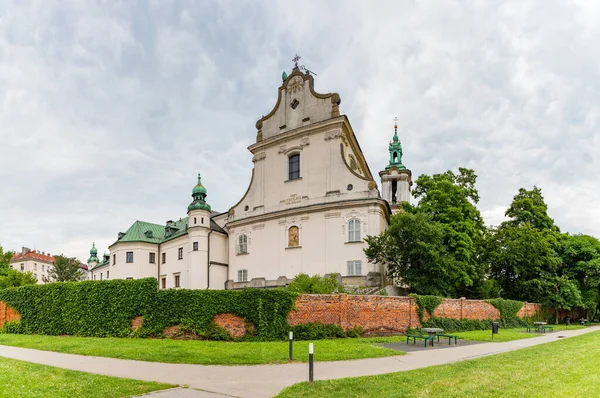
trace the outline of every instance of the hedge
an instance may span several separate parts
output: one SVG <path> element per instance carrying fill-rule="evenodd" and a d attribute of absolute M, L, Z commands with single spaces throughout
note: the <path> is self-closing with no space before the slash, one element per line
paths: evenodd
<path fill-rule="evenodd" d="M 231 313 L 242 317 L 255 326 L 255 336 L 248 337 L 263 340 L 283 339 L 289 328 L 287 317 L 292 308 L 297 295 L 281 289 L 246 289 L 238 291 L 224 290 L 158 290 L 156 278 L 133 280 L 90 281 L 58 283 L 25 286 L 0 290 L 0 300 L 5 302 L 21 314 L 21 321 L 7 324 L 4 331 L 32 334 L 65 335 L 105 337 L 148 336 L 161 337 L 165 328 L 176 325 L 201 337 L 223 339 L 223 333 L 212 321 L 216 314 Z M 143 326 L 134 333 L 131 328 L 131 319 L 143 315 Z"/>
<path fill-rule="evenodd" d="M 19 312 L 21 316 L 21 323 L 11 325 L 11 331 L 32 334 L 92 336 L 101 337 L 109 336 L 124 337 L 131 333 L 131 319 L 149 311 L 158 291 L 156 280 L 151 278 L 135 280 L 92 281 L 55 283 L 43 285 L 31 285 L 0 290 L 0 299 Z"/>

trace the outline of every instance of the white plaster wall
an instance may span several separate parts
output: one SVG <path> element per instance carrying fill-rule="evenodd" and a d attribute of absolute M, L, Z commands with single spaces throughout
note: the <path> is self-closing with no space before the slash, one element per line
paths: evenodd
<path fill-rule="evenodd" d="M 347 221 L 358 217 L 361 221 L 361 240 L 368 234 L 379 234 L 387 225 L 384 210 L 378 205 L 367 204 L 344 208 L 336 208 L 275 218 L 256 224 L 235 228 L 230 237 L 230 264 L 229 279 L 237 281 L 237 270 L 248 269 L 248 279 L 263 277 L 269 280 L 277 279 L 280 275 L 291 279 L 301 272 L 311 275 L 333 273 L 347 274 L 347 261 L 356 260 L 362 261 L 362 274 L 366 275 L 370 271 L 380 272 L 380 268 L 376 265 L 368 263 L 363 250 L 368 245 L 363 241 L 356 243 L 348 243 Z M 300 247 L 288 248 L 288 228 L 295 225 L 300 229 Z M 235 241 L 241 233 L 248 235 L 248 254 L 237 254 Z"/>
<path fill-rule="evenodd" d="M 125 242 L 117 243 L 110 247 L 110 260 L 109 265 L 110 275 L 109 279 L 125 279 L 130 278 L 137 279 L 149 277 L 157 278 L 158 272 L 158 263 L 159 259 L 158 252 L 158 245 L 149 243 L 137 242 Z M 133 252 L 133 263 L 126 263 L 126 252 Z M 155 253 L 155 263 L 151 265 L 149 255 L 151 252 Z M 116 255 L 116 263 L 113 264 L 114 255 Z M 105 273 L 103 279 L 106 279 Z M 98 273 L 95 270 L 94 274 Z"/>
<path fill-rule="evenodd" d="M 161 276 L 166 276 L 166 288 L 175 288 L 175 275 L 180 274 L 180 288 L 191 288 L 190 284 L 191 284 L 189 268 L 189 252 L 191 249 L 188 235 L 185 235 L 161 244 L 160 272 Z M 180 261 L 178 258 L 178 249 L 183 247 L 183 257 Z M 162 264 L 162 253 L 166 253 L 166 262 Z M 159 286 L 162 287 L 162 285 L 159 281 Z"/>

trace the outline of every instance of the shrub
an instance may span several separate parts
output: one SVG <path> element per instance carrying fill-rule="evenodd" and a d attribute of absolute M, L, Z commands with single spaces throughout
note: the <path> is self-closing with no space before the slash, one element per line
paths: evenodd
<path fill-rule="evenodd" d="M 485 301 L 489 303 L 499 310 L 501 320 L 506 321 L 510 321 L 516 319 L 518 319 L 517 314 L 523 306 L 525 302 L 498 298 L 494 299 L 489 299 Z"/>
<path fill-rule="evenodd" d="M 339 274 L 330 274 L 323 277 L 317 275 L 311 276 L 301 273 L 296 276 L 292 282 L 288 285 L 287 290 L 293 293 L 300 294 L 300 293 L 317 294 L 322 294 L 343 293 L 344 289 L 337 279 Z"/>
<path fill-rule="evenodd" d="M 415 298 L 416 303 L 417 307 L 416 309 L 421 323 L 423 323 L 424 310 L 426 310 L 431 318 L 433 318 L 435 309 L 442 303 L 443 299 L 442 297 L 431 295 L 421 295 L 411 294 L 410 296 Z"/>
<path fill-rule="evenodd" d="M 314 340 L 334 338 L 344 338 L 348 337 L 353 338 L 362 336 L 363 330 L 359 327 L 357 327 L 344 331 L 340 326 L 332 324 L 325 324 L 318 322 L 314 322 L 310 323 L 302 324 L 291 327 L 291 330 L 294 334 L 294 340 Z"/>

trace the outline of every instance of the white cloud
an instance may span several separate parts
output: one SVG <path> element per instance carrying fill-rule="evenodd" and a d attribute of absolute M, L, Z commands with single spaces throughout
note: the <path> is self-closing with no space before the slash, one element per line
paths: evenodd
<path fill-rule="evenodd" d="M 291 70 L 291 57 L 297 52 L 303 56 L 301 62 L 316 73 L 316 91 L 341 93 L 342 111 L 348 115 L 374 174 L 387 164 L 387 144 L 393 133 L 393 116 L 398 116 L 405 163 L 415 176 L 468 166 L 479 175 L 480 208 L 488 224 L 498 224 L 518 187 L 542 187 L 551 215 L 564 230 L 600 235 L 596 174 L 600 164 L 598 91 L 600 64 L 595 50 L 600 39 L 597 2 L 495 1 L 460 2 L 416 1 L 334 2 L 307 1 L 294 5 L 282 2 L 71 2 L 39 2 L 8 2 L 0 12 L 0 176 L 6 188 L 0 198 L 0 244 L 10 249 L 36 245 L 40 250 L 76 255 L 85 260 L 92 240 L 103 250 L 136 219 L 158 222 L 184 215 L 196 173 L 201 172 L 214 210 L 226 211 L 246 190 L 253 164 L 246 148 L 255 138 L 254 122 L 273 108 L 282 70 Z"/>

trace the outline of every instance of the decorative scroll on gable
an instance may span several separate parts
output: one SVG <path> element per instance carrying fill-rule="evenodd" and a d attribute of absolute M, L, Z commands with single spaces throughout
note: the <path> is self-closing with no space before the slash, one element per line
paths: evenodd
<path fill-rule="evenodd" d="M 320 94 L 314 91 L 314 80 L 312 76 L 296 70 L 287 78 L 279 89 L 277 102 L 273 110 L 267 115 L 258 120 L 256 124 L 257 130 L 257 141 L 265 140 L 279 134 L 310 124 L 333 118 L 339 116 L 339 105 L 341 101 L 337 93 Z"/>

